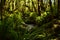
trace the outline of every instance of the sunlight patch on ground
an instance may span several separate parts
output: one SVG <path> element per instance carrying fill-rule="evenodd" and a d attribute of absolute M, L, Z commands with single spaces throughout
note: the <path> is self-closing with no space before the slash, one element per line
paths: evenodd
<path fill-rule="evenodd" d="M 55 27 L 53 28 L 57 28 L 58 24 L 54 24 L 53 26 Z"/>

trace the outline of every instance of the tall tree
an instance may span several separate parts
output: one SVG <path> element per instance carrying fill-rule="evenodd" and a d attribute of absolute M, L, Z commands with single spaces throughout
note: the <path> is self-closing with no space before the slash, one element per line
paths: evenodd
<path fill-rule="evenodd" d="M 51 13 L 53 11 L 52 8 L 52 2 L 53 1 L 49 0 L 50 9 Z"/>
<path fill-rule="evenodd" d="M 52 0 L 49 0 L 50 12 L 51 16 L 50 14 L 52 20 L 54 17 L 52 5 Z"/>
<path fill-rule="evenodd" d="M 40 16 L 41 15 L 40 4 L 41 0 L 38 0 L 38 15 Z"/>
<path fill-rule="evenodd" d="M 58 18 L 60 15 L 60 0 L 58 0 Z"/>
<path fill-rule="evenodd" d="M 40 16 L 41 15 L 41 11 L 44 11 L 45 10 L 43 2 L 43 0 L 38 0 L 38 15 Z"/>
<path fill-rule="evenodd" d="M 54 7 L 55 5 L 55 0 L 54 1 Z"/>
<path fill-rule="evenodd" d="M 1 21 L 2 19 L 2 14 L 4 10 L 3 11 L 5 3 L 6 0 L 0 0 L 0 11 Z"/>

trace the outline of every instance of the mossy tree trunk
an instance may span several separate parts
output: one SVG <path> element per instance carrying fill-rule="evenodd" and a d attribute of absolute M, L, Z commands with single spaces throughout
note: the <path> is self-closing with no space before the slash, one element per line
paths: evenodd
<path fill-rule="evenodd" d="M 4 7 L 5 3 L 6 0 L 1 0 L 0 3 L 0 18 L 1 22 L 3 18 L 2 16 L 4 11 Z"/>

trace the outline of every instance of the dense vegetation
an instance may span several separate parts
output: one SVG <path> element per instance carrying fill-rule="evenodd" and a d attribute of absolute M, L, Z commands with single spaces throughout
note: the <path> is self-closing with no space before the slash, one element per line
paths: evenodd
<path fill-rule="evenodd" d="M 59 40 L 60 38 L 60 0 L 0 0 L 0 40 Z"/>

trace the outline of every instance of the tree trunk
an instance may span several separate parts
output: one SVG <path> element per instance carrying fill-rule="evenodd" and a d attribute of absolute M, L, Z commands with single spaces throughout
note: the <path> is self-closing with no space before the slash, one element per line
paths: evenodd
<path fill-rule="evenodd" d="M 52 9 L 52 2 L 53 1 L 49 0 L 50 10 L 50 12 L 54 11 Z"/>
<path fill-rule="evenodd" d="M 54 1 L 54 7 L 56 5 L 55 2 L 55 0 Z"/>
<path fill-rule="evenodd" d="M 50 0 L 49 0 L 50 10 L 51 21 L 53 18 L 54 20 L 54 17 L 52 5 L 52 1 Z"/>
<path fill-rule="evenodd" d="M 38 0 L 38 15 L 40 16 L 41 15 L 40 4 L 40 0 Z"/>
<path fill-rule="evenodd" d="M 2 17 L 4 11 L 4 7 L 5 3 L 6 0 L 1 0 L 0 3 L 0 20 L 2 21 L 3 18 Z"/>
<path fill-rule="evenodd" d="M 58 0 L 58 17 L 60 20 L 60 16 L 59 18 L 60 14 L 60 0 Z"/>

